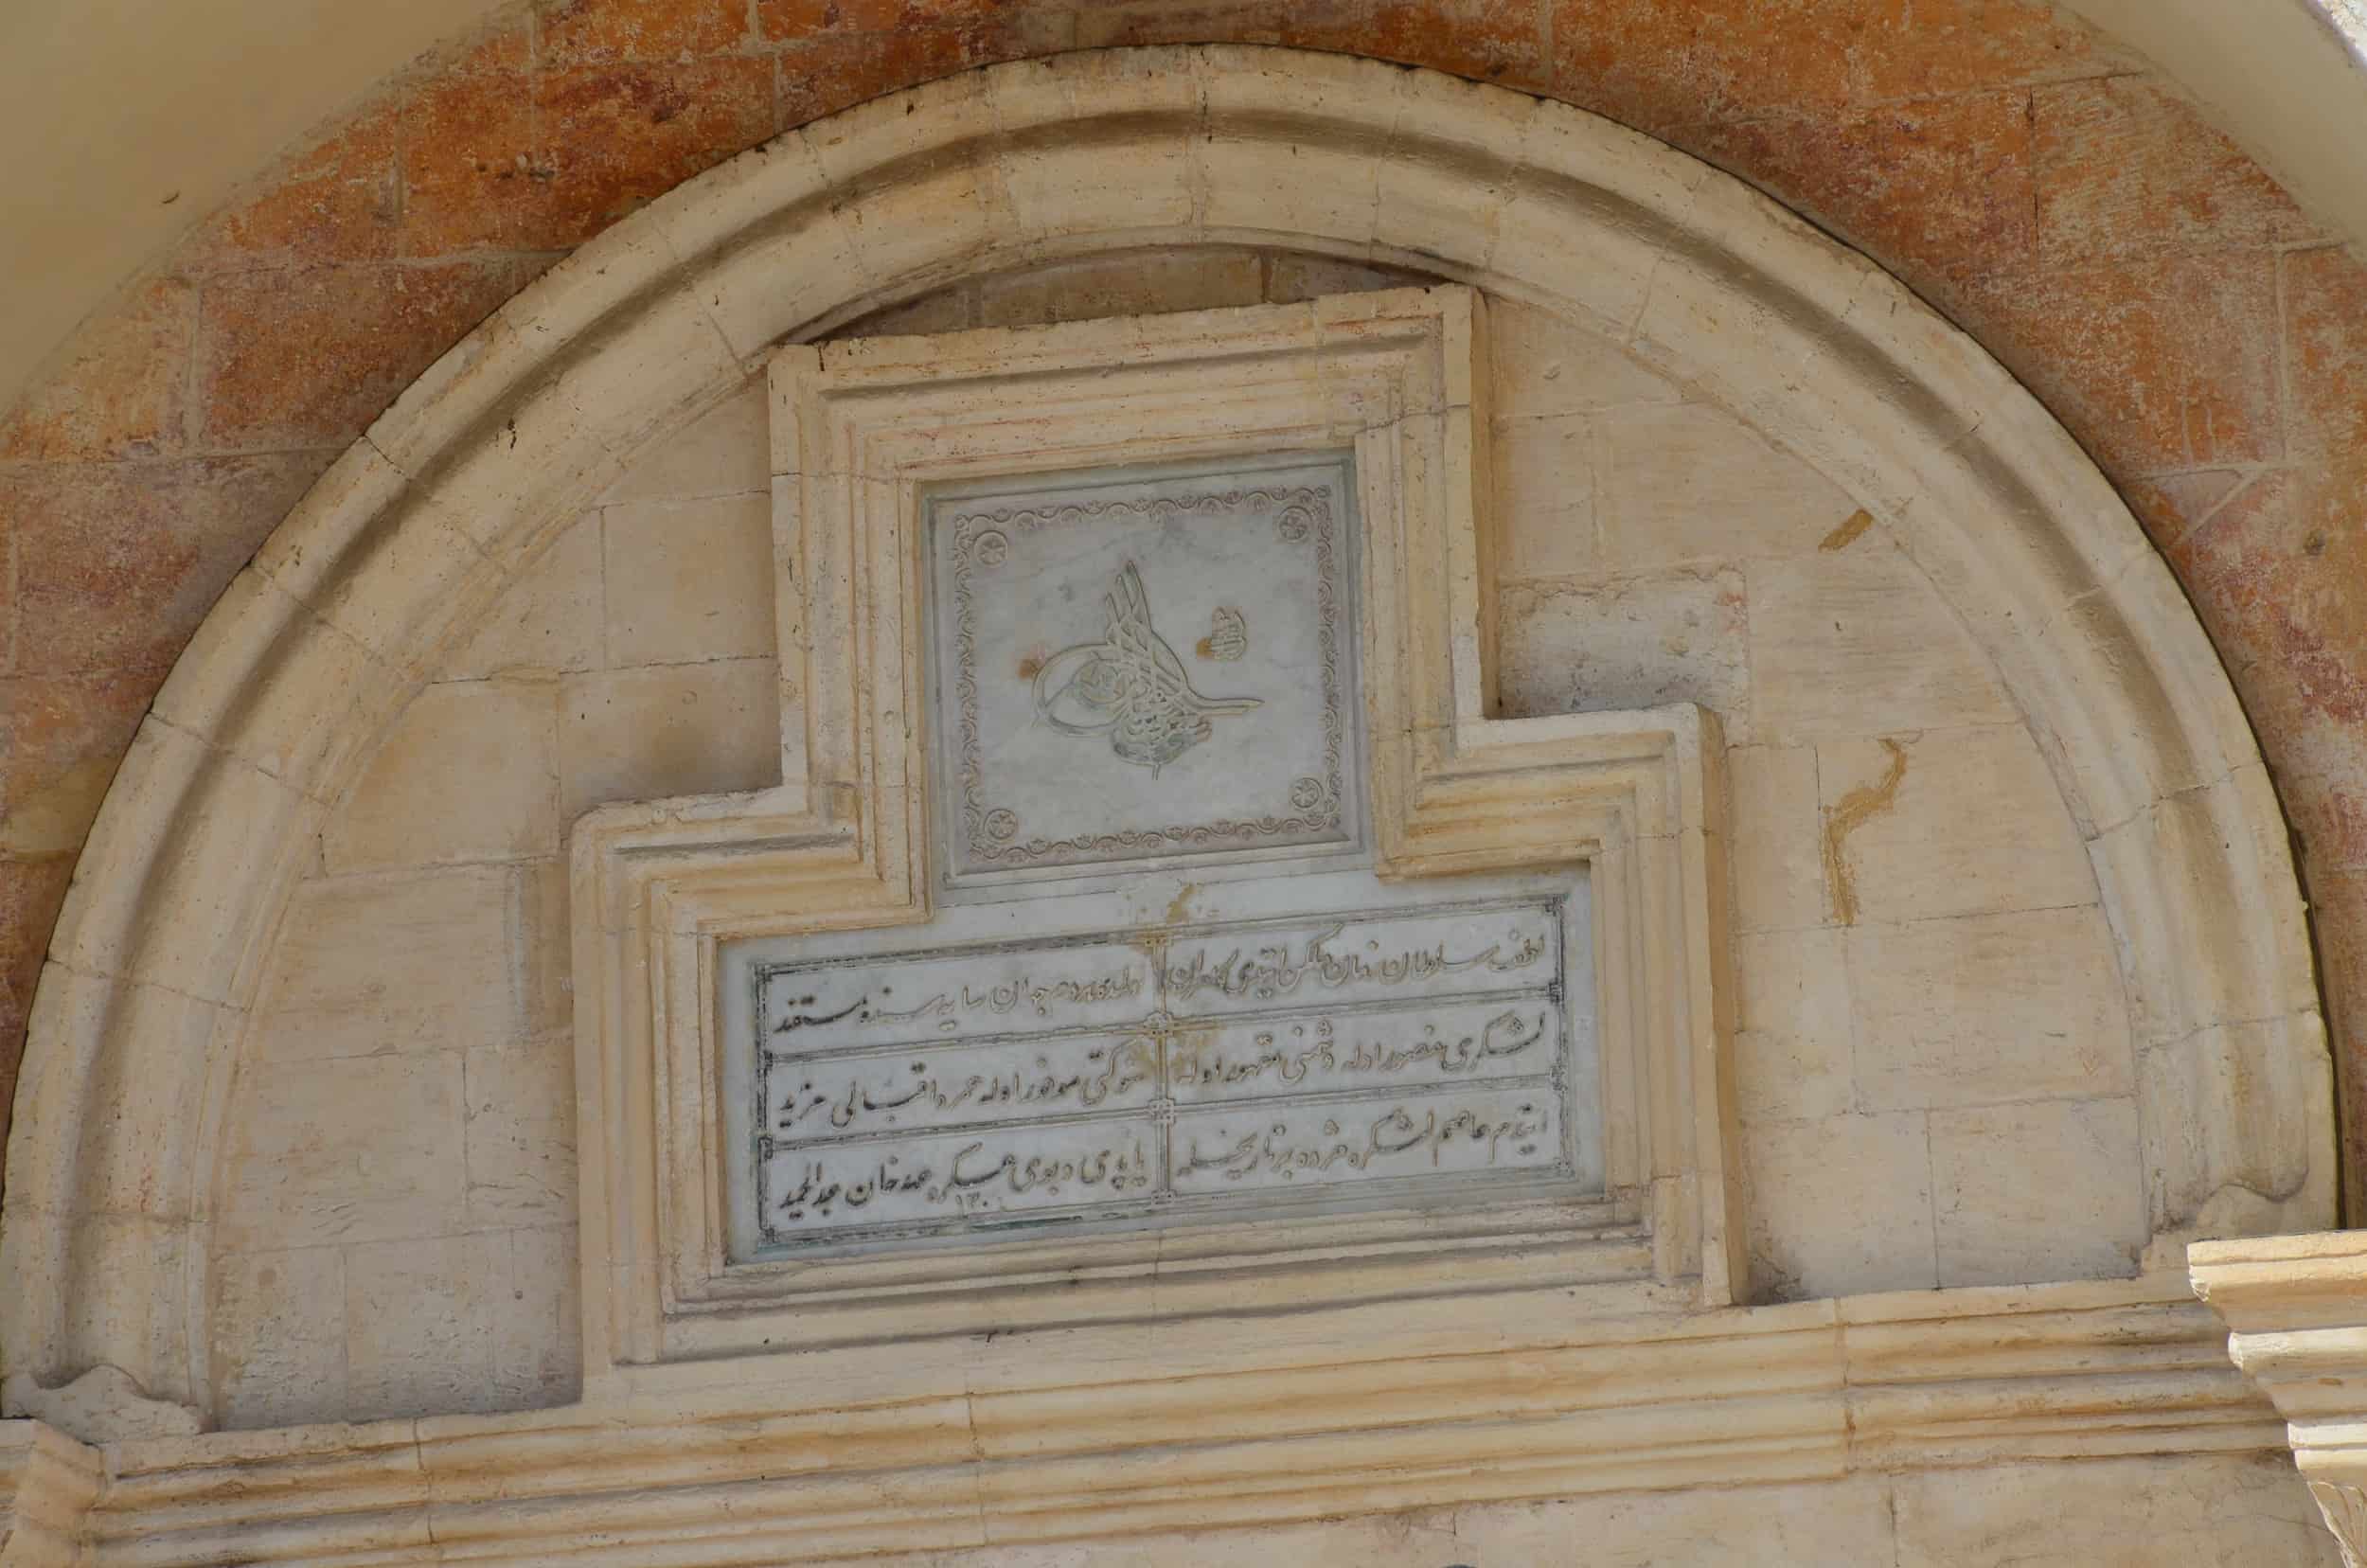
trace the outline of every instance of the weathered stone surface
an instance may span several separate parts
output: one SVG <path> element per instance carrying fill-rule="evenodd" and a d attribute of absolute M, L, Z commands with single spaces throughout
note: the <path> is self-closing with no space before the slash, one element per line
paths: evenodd
<path fill-rule="evenodd" d="M 1798 459 L 1772 448 L 1747 426 L 1718 409 L 1689 404 L 1622 409 L 1603 414 L 1595 423 L 1602 458 L 1599 508 L 1605 565 L 1613 572 L 1664 568 L 1682 563 L 1807 555 L 1847 525 L 1858 507 L 1844 492 Z"/>
<path fill-rule="evenodd" d="M 198 328 L 198 290 L 184 277 L 163 276 L 141 283 L 120 305 L 93 318 L 66 347 L 65 361 L 0 419 L 0 460 L 83 461 L 176 454 L 187 445 L 187 363 Z"/>
<path fill-rule="evenodd" d="M 333 872 L 552 854 L 560 848 L 558 732 L 560 690 L 548 680 L 503 679 L 437 684 L 420 694 L 390 732 L 322 841 L 325 864 Z"/>
<path fill-rule="evenodd" d="M 421 872 L 329 877 L 303 882 L 292 899 L 288 922 L 258 992 L 250 1048 L 260 1061 L 280 1061 L 500 1045 L 523 1036 L 527 1024 L 518 976 L 525 964 L 519 875 L 507 867 L 465 866 Z"/>
<path fill-rule="evenodd" d="M 155 693 L 155 677 L 145 669 L 97 674 L 0 678 L 0 854 L 20 857 L 69 855 L 80 848 L 116 771 L 116 765 Z"/>
<path fill-rule="evenodd" d="M 471 1049 L 465 1059 L 467 1203 L 471 1224 L 483 1227 L 572 1224 L 576 1215 L 578 1174 L 573 1135 L 575 1108 L 572 1035 L 561 1033 Z"/>
<path fill-rule="evenodd" d="M 344 1249 L 333 1245 L 235 1254 L 215 1262 L 212 1361 L 215 1407 L 225 1428 L 263 1428 L 343 1419 L 349 1407 L 344 1327 L 347 1298 Z"/>
<path fill-rule="evenodd" d="M 1747 660 L 1743 579 L 1731 568 L 1626 576 L 1599 583 L 1521 586 L 1504 591 L 1501 698 L 1508 714 L 1524 715 L 1626 709 L 1681 701 L 1698 703 L 1722 715 L 1730 740 L 1749 737 L 1754 693 Z"/>
<path fill-rule="evenodd" d="M 552 251 L 571 247 L 711 164 L 760 139 L 774 128 L 774 63 L 764 59 L 715 58 L 688 62 L 587 66 L 525 75 L 496 71 L 451 73 L 421 88 L 406 119 L 402 169 L 407 191 L 401 245 L 405 255 L 430 258 L 480 247 Z"/>
<path fill-rule="evenodd" d="M 761 379 L 754 381 L 682 429 L 637 454 L 629 471 L 603 499 L 614 502 L 650 500 L 683 501 L 722 495 L 768 493 L 770 477 L 767 456 L 767 409 Z M 950 325 L 968 326 L 968 319 Z"/>
<path fill-rule="evenodd" d="M 1828 902 L 1846 920 L 1896 921 L 2018 909 L 2045 910 L 2097 902 L 2099 893 L 2081 841 L 2037 744 L 2020 725 L 1928 731 L 1900 739 L 1821 741 L 1815 749 L 1823 821 L 1822 849 Z"/>
<path fill-rule="evenodd" d="M 1847 943 L 1860 1104 L 1881 1110 L 1984 1104 L 2038 1097 L 2125 1095 L 2133 1087 L 2133 1050 L 2111 935 L 2098 908 L 2088 906 L 1854 927 Z"/>
<path fill-rule="evenodd" d="M 1728 752 L 1736 931 L 1792 930 L 1823 924 L 1828 919 L 1826 880 L 1822 857 L 1816 750 L 1812 747 L 1737 746 Z"/>
<path fill-rule="evenodd" d="M 1692 1568 L 1756 1568 L 1772 1563 L 1878 1563 L 1892 1551 L 1887 1488 L 1869 1479 L 1828 1486 L 1740 1488 L 1728 1492 L 1604 1497 L 1541 1505 L 1468 1507 L 1455 1513 L 1453 1545 L 1439 1561 L 1538 1563 L 1578 1561 L 1631 1568 L 1682 1560 Z"/>
<path fill-rule="evenodd" d="M 540 0 L 535 9 L 536 40 L 541 59 L 560 67 L 611 63 L 619 61 L 671 61 L 735 51 L 749 40 L 751 0 L 613 0 L 607 4 L 589 4 L 582 0 Z"/>
<path fill-rule="evenodd" d="M 1741 1143 L 1751 1203 L 1753 1289 L 1756 1299 L 1792 1300 L 1881 1291 L 1929 1289 L 1937 1283 L 1933 1236 L 1931 1171 L 1926 1116 L 1913 1113 L 1865 1115 L 1851 1114 L 1745 1126 Z"/>
<path fill-rule="evenodd" d="M 467 1221 L 462 1054 L 454 1049 L 279 1062 L 243 1076 L 231 1110 L 219 1231 L 231 1252 L 459 1234 Z"/>
<path fill-rule="evenodd" d="M 1735 1076 L 1739 1114 L 1751 1121 L 1814 1120 L 1840 1114 L 1853 1108 L 1852 1025 L 1842 932 L 1830 929 L 1762 931 L 1736 938 L 1737 971 Z"/>
<path fill-rule="evenodd" d="M 2316 229 L 2280 187 L 2185 101 L 2147 77 L 2128 75 L 2040 86 L 2030 96 L 2030 116 L 2034 128 L 2039 260 L 2050 267 L 2121 257 L 2288 243 L 2311 238 Z"/>
<path fill-rule="evenodd" d="M 567 528 L 541 556 L 529 564 L 439 673 L 447 680 L 465 681 L 544 671 L 577 671 L 602 664 L 605 608 L 602 515 L 595 509 Z"/>
<path fill-rule="evenodd" d="M 2269 460 L 2279 455 L 2283 437 L 2277 388 L 2276 257 L 2270 252 L 2237 250 L 2192 256 L 2160 255 L 1974 279 L 1964 284 L 1961 316 L 2022 381 L 2082 437 L 2109 473 L 2138 474 Z"/>
<path fill-rule="evenodd" d="M 2307 1491 L 2285 1456 L 2227 1455 L 2101 1460 L 2076 1466 L 2022 1465 L 1903 1477 L 1896 1484 L 1898 1562 L 1904 1568 L 2146 1568 L 2170 1560 L 2201 1568 L 2335 1568 L 2340 1555 L 2318 1521 Z"/>
<path fill-rule="evenodd" d="M 420 267 L 343 265 L 239 273 L 211 278 L 204 287 L 204 318 L 196 375 L 203 439 L 210 448 L 234 450 L 340 445 L 377 414 L 447 347 L 479 323 L 532 276 L 533 267 L 503 260 Z"/>
<path fill-rule="evenodd" d="M 1528 416 L 1497 419 L 1493 438 L 1494 498 L 1502 544 L 1499 570 L 1504 579 L 1592 578 L 1602 569 L 1603 552 L 1596 523 L 1595 423 L 1584 414 Z"/>
<path fill-rule="evenodd" d="M 1832 735 L 1859 737 L 1931 727 L 2012 723 L 2015 714 L 1987 661 L 1928 581 L 1879 534 L 1869 534 L 1843 548 L 1790 561 L 1753 562 L 1747 568 L 1753 737 L 1767 743 L 1786 743 Z"/>
<path fill-rule="evenodd" d="M 2021 91 L 1990 91 L 1946 98 L 1927 98 L 1839 115 L 1801 111 L 1795 104 L 1770 116 L 1683 127 L 1672 134 L 1678 144 L 1771 190 L 1898 266 L 1912 282 L 1967 277 L 2028 264 L 2037 247 L 2028 98 Z"/>
<path fill-rule="evenodd" d="M 1944 1288 L 2134 1274 L 2150 1231 L 2145 1188 L 2139 1173 L 2139 1113 L 2135 1100 L 2100 1098 L 1934 1112 L 1930 1119 L 1939 1283 Z"/>
<path fill-rule="evenodd" d="M 774 649 L 774 581 L 769 492 L 685 501 L 624 502 L 603 509 L 601 526 L 605 581 L 615 586 L 606 597 L 605 662 L 614 667 L 696 663 L 721 658 L 770 657 Z"/>
<path fill-rule="evenodd" d="M 326 463 L 326 454 L 32 469 L 11 478 L 0 494 L 0 532 L 11 537 L 15 550 L 17 638 L 15 668 L 18 674 L 62 674 L 121 669 L 162 675 L 239 565 Z"/>
<path fill-rule="evenodd" d="M 778 781 L 780 759 L 774 662 L 770 659 L 738 659 L 569 676 L 561 685 L 560 821 L 570 822 L 592 806 L 609 801 L 760 788 Z"/>
<path fill-rule="evenodd" d="M 440 1238 L 376 1242 L 346 1250 L 347 1417 L 356 1419 L 492 1410 L 562 1398 L 573 1378 L 562 1358 L 573 1285 L 573 1249 L 568 1230 L 484 1231 Z"/>
<path fill-rule="evenodd" d="M 257 266 L 382 260 L 397 254 L 404 200 L 399 151 L 408 97 L 398 88 L 359 108 L 346 124 L 287 161 L 264 185 L 202 225 L 184 249 L 195 269 L 208 273 Z"/>

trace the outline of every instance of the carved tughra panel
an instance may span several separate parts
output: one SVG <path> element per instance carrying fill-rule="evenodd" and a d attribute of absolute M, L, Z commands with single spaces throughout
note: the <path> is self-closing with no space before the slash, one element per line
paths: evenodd
<path fill-rule="evenodd" d="M 1301 1200 L 1325 1206 L 1415 1203 L 1477 1188 L 1581 1185 L 1589 1166 L 1573 1096 L 1593 1101 L 1592 1051 L 1575 1052 L 1570 966 L 1574 894 L 1561 891 L 1018 940 L 748 964 L 749 1191 L 759 1252 L 1028 1229 L 1057 1222 L 1204 1219 Z"/>
<path fill-rule="evenodd" d="M 1353 493 L 1342 461 L 1299 459 L 1123 480 L 1043 482 L 941 496 L 931 503 L 931 632 L 940 826 L 946 885 L 955 888 L 1089 867 L 1349 847 L 1359 836 L 1361 758 L 1356 731 Z"/>

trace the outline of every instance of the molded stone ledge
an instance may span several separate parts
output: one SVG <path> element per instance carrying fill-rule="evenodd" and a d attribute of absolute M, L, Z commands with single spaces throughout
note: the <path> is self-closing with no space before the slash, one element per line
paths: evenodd
<path fill-rule="evenodd" d="M 1163 1528 L 1282 1523 L 1491 1501 L 1843 1477 L 2074 1457 L 2259 1453 L 2278 1446 L 2274 1414 L 2220 1358 L 2216 1326 L 2173 1275 L 2109 1284 L 1910 1293 L 1676 1316 L 1571 1321 L 1568 1292 L 1508 1300 L 1487 1352 L 1469 1353 L 1471 1323 L 1438 1303 L 1379 1309 L 1401 1333 L 1277 1343 L 1257 1370 L 1216 1372 L 1158 1328 L 1085 1330 L 1060 1362 L 1018 1363 L 1004 1341 L 958 1344 L 971 1388 L 958 1397 L 875 1394 L 845 1406 L 846 1381 L 816 1385 L 742 1363 L 701 1387 L 633 1392 L 559 1411 L 129 1440 L 92 1452 L 36 1426 L 0 1427 L 0 1478 L 15 1445 L 18 1497 L 43 1496 L 48 1542 L 74 1555 L 26 1559 L 41 1568 L 201 1568 L 281 1562 L 344 1568 L 447 1556 L 488 1564 L 578 1560 L 648 1568 L 815 1561 L 863 1554 L 1103 1538 Z M 780 1409 L 782 1388 L 808 1390 L 807 1407 Z"/>
<path fill-rule="evenodd" d="M 2193 1288 L 2229 1328 L 2228 1354 L 2286 1417 L 2291 1451 L 2351 1568 L 2367 1561 L 2367 1232 L 2335 1232 L 2197 1243 L 2187 1252 Z"/>
<path fill-rule="evenodd" d="M 82 1546 L 88 1510 L 104 1485 L 105 1471 L 100 1452 L 68 1437 L 37 1419 L 0 1420 L 0 1568 L 77 1568 L 87 1560 Z"/>

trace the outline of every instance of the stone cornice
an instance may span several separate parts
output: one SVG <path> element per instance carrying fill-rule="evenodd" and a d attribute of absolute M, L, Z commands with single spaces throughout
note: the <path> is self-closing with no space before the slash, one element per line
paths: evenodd
<path fill-rule="evenodd" d="M 1394 1327 L 1360 1342 L 1351 1324 L 1291 1363 L 1255 1372 L 1107 1376 L 1109 1366 L 1160 1367 L 1151 1329 L 1080 1333 L 1059 1386 L 1011 1381 L 991 1343 L 970 1342 L 972 1372 L 964 1395 L 794 1409 L 759 1363 L 739 1362 L 713 1385 L 551 1411 L 126 1441 L 94 1452 L 25 1422 L 18 1483 L 54 1523 L 97 1498 L 81 1528 L 87 1557 L 24 1559 L 164 1568 L 295 1561 L 320 1568 L 425 1561 L 753 1564 L 1334 1516 L 1479 1501 L 1759 1482 L 2069 1457 L 2260 1452 L 2280 1444 L 2274 1413 L 2222 1359 L 2215 1322 L 2167 1275 L 2129 1282 L 1913 1293 L 1575 1324 L 1554 1335 L 1485 1332 L 1427 1321 L 1419 1306 L 1385 1311 Z M 1567 1292 L 1538 1292 L 1528 1322 L 1582 1309 Z M 1407 1350 L 1424 1341 L 1490 1348 Z"/>
<path fill-rule="evenodd" d="M 105 1470 L 99 1452 L 76 1441 L 35 1420 L 0 1420 L 0 1568 L 68 1568 L 79 1563 L 86 1518 L 104 1483 Z"/>
<path fill-rule="evenodd" d="M 2188 1253 L 2193 1288 L 2229 1327 L 2229 1357 L 2265 1392 L 2287 1420 L 2289 1447 L 2351 1568 L 2367 1561 L 2367 1233 L 2337 1232 L 2196 1244 Z"/>

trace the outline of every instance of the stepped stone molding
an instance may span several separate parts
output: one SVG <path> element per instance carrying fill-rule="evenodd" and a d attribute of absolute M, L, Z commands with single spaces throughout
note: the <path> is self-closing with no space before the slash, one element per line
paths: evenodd
<path fill-rule="evenodd" d="M 2280 1442 L 2274 1413 L 2224 1361 L 2215 1323 L 2173 1274 L 2121 1283 L 1879 1295 L 1771 1308 L 1572 1321 L 1571 1292 L 1503 1297 L 1486 1350 L 1473 1350 L 1461 1304 L 1404 1304 L 1367 1309 L 1357 1329 L 1427 1349 L 1375 1358 L 1363 1334 L 1280 1365 L 1211 1370 L 1234 1331 L 1179 1337 L 1148 1326 L 1079 1333 L 1049 1387 L 997 1343 L 966 1346 L 968 1391 L 952 1397 L 908 1397 L 887 1363 L 855 1369 L 873 1392 L 858 1404 L 806 1407 L 739 1363 L 699 1388 L 565 1410 L 128 1441 L 87 1450 L 32 1423 L 8 1423 L 86 1478 L 104 1461 L 105 1491 L 79 1521 L 85 1568 L 570 1562 L 651 1568 L 717 1568 L 1311 1519 L 1461 1503 L 2108 1456 L 2259 1452 Z"/>
<path fill-rule="evenodd" d="M 697 178 L 556 266 L 423 376 L 329 472 L 227 592 L 176 668 L 117 776 L 88 844 L 34 1006 L 0 1237 L 0 1355 L 47 1387 L 109 1362 L 156 1399 L 187 1400 L 209 1385 L 204 1287 L 216 1131 L 256 970 L 311 833 L 443 646 L 639 448 L 707 408 L 774 350 L 968 273 L 1126 247 L 1218 241 L 1275 244 L 1422 268 L 1574 316 L 1748 419 L 1855 493 L 1899 539 L 1994 660 L 2046 753 L 2091 850 L 2136 1001 L 2154 1231 L 2170 1238 L 2322 1227 L 2332 1220 L 2331 1093 L 2301 903 L 2270 786 L 2223 672 L 2166 569 L 2077 445 L 1994 362 L 1881 272 L 1705 166 L 1588 115 L 1504 91 L 1354 60 L 1255 47 L 1089 52 L 970 73 L 870 103 L 783 137 Z"/>
<path fill-rule="evenodd" d="M 1691 706 L 1506 722 L 1486 716 L 1481 634 L 1490 519 L 1472 432 L 1487 429 L 1485 308 L 1470 290 L 1447 285 L 1267 307 L 782 349 L 770 369 L 786 783 L 775 793 L 608 807 L 578 823 L 573 846 L 586 1392 L 607 1391 L 624 1366 L 778 1348 L 1238 1310 L 1249 1299 L 1345 1309 L 1379 1298 L 1483 1292 L 1605 1278 L 1695 1282 L 1702 1305 L 1733 1305 L 1744 1269 L 1728 1152 L 1722 748 L 1716 718 Z M 722 940 L 918 921 L 929 915 L 930 768 L 922 740 L 924 486 L 976 479 L 1339 451 L 1353 449 L 1361 535 L 1363 702 L 1378 870 L 1392 879 L 1589 864 L 1609 1166 L 1604 1203 L 1214 1225 L 1163 1235 L 961 1247 L 918 1257 L 735 1264 L 720 1233 L 723 1040 L 715 994 Z"/>
<path fill-rule="evenodd" d="M 106 1472 L 100 1453 L 35 1419 L 0 1420 L 0 1568 L 77 1568 L 83 1562 L 88 1511 L 103 1487 Z"/>
<path fill-rule="evenodd" d="M 2340 1232 L 2199 1243 L 2188 1250 L 2192 1287 L 2230 1329 L 2227 1351 L 2236 1366 L 2264 1390 L 2284 1418 L 2291 1451 L 2351 1568 L 2367 1564 L 2367 1233 Z"/>

